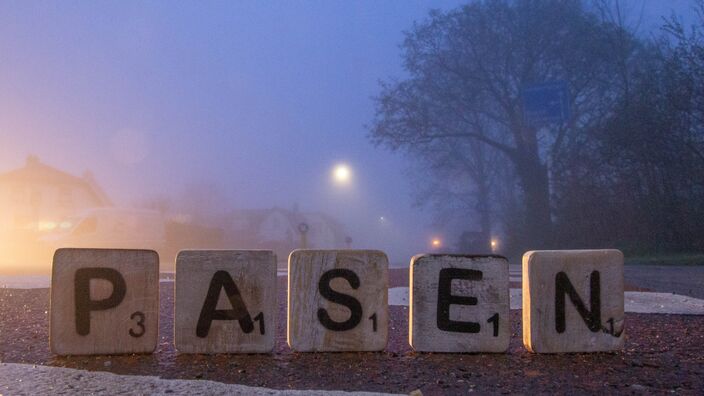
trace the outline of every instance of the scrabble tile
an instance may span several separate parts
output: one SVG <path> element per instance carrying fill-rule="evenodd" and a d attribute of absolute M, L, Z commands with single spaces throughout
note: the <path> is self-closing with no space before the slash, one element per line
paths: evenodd
<path fill-rule="evenodd" d="M 412 257 L 410 269 L 410 289 L 409 342 L 416 351 L 429 352 L 504 352 L 508 349 L 510 337 L 509 314 L 509 289 L 508 260 L 499 256 L 485 256 L 431 254 Z"/>
<path fill-rule="evenodd" d="M 290 347 L 298 352 L 323 351 L 379 351 L 385 348 L 388 336 L 388 258 L 383 252 L 370 250 L 296 250 L 289 256 L 288 277 L 288 315 L 287 340 Z"/>
<path fill-rule="evenodd" d="M 608 351 L 624 348 L 624 307 L 623 254 L 617 250 L 568 250 L 564 251 L 528 251 L 523 257 L 523 341 L 528 350 L 539 353 L 582 352 Z"/>
<path fill-rule="evenodd" d="M 50 346 L 53 353 L 60 355 L 76 355 L 150 353 L 156 348 L 158 333 L 159 301 L 159 259 L 156 252 L 145 250 L 96 249 L 61 249 L 56 251 L 52 268 Z"/>
<path fill-rule="evenodd" d="M 181 353 L 265 353 L 273 350 L 275 342 L 277 308 L 277 276 L 276 257 L 272 251 L 260 250 L 211 250 L 197 251 L 180 251 L 176 261 L 175 302 L 175 347 Z"/>

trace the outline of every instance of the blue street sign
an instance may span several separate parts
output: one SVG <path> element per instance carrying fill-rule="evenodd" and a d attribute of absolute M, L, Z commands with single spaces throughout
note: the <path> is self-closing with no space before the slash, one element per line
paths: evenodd
<path fill-rule="evenodd" d="M 563 123 L 569 118 L 569 99 L 567 82 L 563 81 L 549 82 L 524 86 L 521 93 L 523 105 L 524 120 L 530 124 Z"/>

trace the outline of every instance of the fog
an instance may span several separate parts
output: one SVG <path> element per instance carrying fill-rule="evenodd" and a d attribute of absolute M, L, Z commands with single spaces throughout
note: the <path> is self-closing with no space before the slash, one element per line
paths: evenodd
<path fill-rule="evenodd" d="M 400 46 L 415 21 L 426 21 L 431 9 L 449 11 L 467 2 L 458 1 L 268 2 L 249 1 L 200 3 L 149 2 L 68 3 L 0 2 L 0 175 L 37 163 L 89 181 L 105 195 L 97 201 L 80 197 L 81 191 L 60 192 L 76 200 L 54 209 L 18 215 L 8 203 L 4 207 L 2 233 L 6 248 L 29 224 L 53 233 L 75 227 L 89 208 L 112 208 L 115 213 L 165 223 L 166 230 L 153 230 L 145 223 L 134 223 L 122 233 L 144 232 L 142 236 L 120 242 L 118 237 L 84 243 L 103 246 L 158 248 L 152 238 L 174 238 L 161 261 L 170 261 L 178 248 L 273 248 L 283 252 L 299 246 L 330 248 L 371 248 L 386 251 L 393 265 L 406 265 L 413 254 L 435 250 L 454 250 L 462 232 L 479 230 L 478 214 L 454 216 L 452 208 L 434 208 L 433 204 L 418 205 L 418 190 L 434 181 L 421 176 L 425 167 L 411 152 L 391 151 L 370 141 L 381 82 L 408 78 Z M 658 34 L 664 18 L 676 12 L 688 23 L 693 20 L 690 1 L 633 1 L 623 2 L 640 38 Z M 31 186 L 16 193 L 8 186 L 3 203 L 32 200 Z M 491 240 L 502 247 L 507 225 L 494 225 Z M 32 271 L 49 272 L 51 255 L 38 257 Z M 14 259 L 0 265 L 0 272 L 16 271 L 28 264 Z M 53 247 L 80 245 L 75 239 L 53 239 Z M 312 227 L 306 241 L 295 231 L 302 222 Z M 345 178 L 335 173 L 341 164 L 350 171 Z"/>

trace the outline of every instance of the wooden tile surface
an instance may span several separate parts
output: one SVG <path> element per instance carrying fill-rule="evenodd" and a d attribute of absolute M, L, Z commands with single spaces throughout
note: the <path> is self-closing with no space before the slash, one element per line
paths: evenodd
<path fill-rule="evenodd" d="M 527 252 L 523 258 L 523 341 L 527 349 L 537 353 L 588 352 L 617 350 L 624 347 L 624 305 L 623 254 L 617 250 L 573 250 L 571 251 L 537 251 Z"/>
<path fill-rule="evenodd" d="M 320 351 L 379 351 L 385 348 L 388 336 L 388 258 L 383 252 L 370 250 L 295 250 L 289 257 L 287 342 L 291 348 L 299 352 Z"/>
<path fill-rule="evenodd" d="M 60 249 L 55 253 L 52 272 L 50 342 L 52 352 L 61 355 L 76 355 L 150 353 L 156 348 L 158 333 L 159 303 L 159 259 L 156 252 L 144 250 L 98 249 Z"/>
<path fill-rule="evenodd" d="M 277 280 L 276 257 L 272 251 L 254 250 L 206 251 L 183 251 L 179 253 L 176 263 L 175 302 L 175 346 L 180 353 L 264 353 L 272 351 L 275 341 L 277 306 Z"/>
<path fill-rule="evenodd" d="M 412 257 L 410 271 L 410 297 L 409 342 L 416 351 L 431 352 L 505 352 L 508 348 L 510 336 L 509 315 L 509 286 L 508 263 L 505 258 L 497 256 L 473 256 L 432 254 Z"/>

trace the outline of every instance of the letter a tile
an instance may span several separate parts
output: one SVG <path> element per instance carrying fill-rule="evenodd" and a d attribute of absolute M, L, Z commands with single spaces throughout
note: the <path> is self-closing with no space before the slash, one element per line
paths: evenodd
<path fill-rule="evenodd" d="M 528 350 L 539 353 L 585 352 L 609 351 L 624 348 L 624 307 L 623 254 L 617 250 L 567 250 L 563 251 L 528 251 L 523 257 L 523 343 Z"/>
<path fill-rule="evenodd" d="M 288 277 L 288 316 L 287 339 L 290 348 L 300 352 L 323 351 L 379 351 L 385 348 L 388 335 L 388 258 L 383 252 L 368 250 L 296 250 L 289 256 Z"/>
<path fill-rule="evenodd" d="M 159 298 L 159 259 L 156 252 L 147 250 L 97 249 L 60 249 L 55 252 L 52 273 L 50 337 L 50 346 L 53 353 L 60 355 L 77 355 L 151 353 L 156 347 L 158 336 Z"/>
<path fill-rule="evenodd" d="M 261 250 L 201 251 L 180 251 L 176 263 L 175 302 L 175 347 L 181 353 L 266 353 L 273 350 L 275 342 L 277 308 L 277 278 L 276 257 L 272 251 Z"/>
<path fill-rule="evenodd" d="M 429 352 L 504 352 L 508 349 L 510 336 L 509 317 L 509 273 L 507 260 L 499 256 L 482 256 L 431 254 L 412 257 L 410 269 L 410 297 L 409 342 L 416 351 Z"/>

